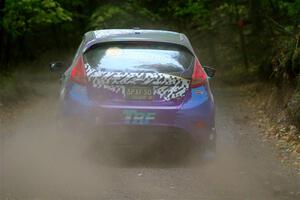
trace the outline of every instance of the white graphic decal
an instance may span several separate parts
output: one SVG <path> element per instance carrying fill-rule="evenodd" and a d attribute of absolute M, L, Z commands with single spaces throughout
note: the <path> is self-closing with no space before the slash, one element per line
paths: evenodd
<path fill-rule="evenodd" d="M 169 100 L 178 98 L 183 97 L 189 88 L 190 81 L 186 79 L 179 77 L 167 74 L 162 73 L 138 72 L 133 73 L 121 72 L 112 72 L 100 71 L 91 67 L 88 63 L 85 66 L 87 75 L 90 82 L 91 82 L 93 87 L 106 89 L 112 92 L 116 93 L 120 93 L 125 97 L 125 85 L 136 85 L 153 86 L 153 94 L 156 95 L 165 100 Z"/>

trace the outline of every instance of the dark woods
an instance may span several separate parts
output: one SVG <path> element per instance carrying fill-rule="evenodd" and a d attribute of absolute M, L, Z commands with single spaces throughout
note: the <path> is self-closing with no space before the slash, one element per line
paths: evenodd
<path fill-rule="evenodd" d="M 0 0 L 0 55 L 1 71 L 15 70 L 8 64 L 21 62 L 25 60 L 32 60 L 37 59 L 41 52 L 51 49 L 72 49 L 76 47 L 81 39 L 82 34 L 88 30 L 108 28 L 130 28 L 134 27 L 166 29 L 183 32 L 190 37 L 198 50 L 199 55 L 205 64 L 216 66 L 220 70 L 224 71 L 224 76 L 229 72 L 236 77 L 243 77 L 243 80 L 264 79 L 296 83 L 300 67 L 299 33 L 300 25 L 300 0 L 226 0 L 222 1 L 212 0 L 170 0 L 166 1 L 154 0 L 129 0 L 123 1 L 115 0 L 111 1 L 89 0 Z"/>
<path fill-rule="evenodd" d="M 4 30 L 2 21 L 4 20 L 0 20 L 0 64 L 3 63 L 4 57 L 4 43 L 3 45 L 4 41 Z M 0 19 L 3 19 L 4 15 L 4 12 L 5 0 L 0 0 Z"/>

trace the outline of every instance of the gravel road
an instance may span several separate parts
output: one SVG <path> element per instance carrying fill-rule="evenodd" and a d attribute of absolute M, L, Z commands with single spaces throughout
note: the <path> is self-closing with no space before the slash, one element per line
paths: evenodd
<path fill-rule="evenodd" d="M 62 131 L 59 126 L 56 108 L 58 85 L 44 82 L 38 85 L 39 91 L 44 91 L 28 101 L 9 108 L 0 107 L 2 117 L 0 123 L 1 145 L 0 163 L 1 177 L 1 193 L 0 198 L 7 199 L 118 199 L 196 200 L 239 200 L 300 199 L 300 175 L 278 160 L 276 151 L 271 144 L 262 142 L 258 129 L 251 122 L 254 118 L 249 115 L 249 111 L 242 103 L 243 95 L 237 91 L 232 89 L 217 87 L 214 90 L 217 107 L 218 154 L 215 161 L 202 163 L 187 161 L 182 158 L 175 162 L 171 162 L 161 159 L 145 162 L 147 157 L 132 159 L 128 162 L 106 162 L 100 158 L 102 154 L 113 156 L 108 148 L 101 148 L 97 141 L 95 134 Z M 153 154 L 158 153 L 153 148 Z M 99 133 L 105 131 L 99 129 Z M 118 155 L 117 159 L 121 159 Z"/>

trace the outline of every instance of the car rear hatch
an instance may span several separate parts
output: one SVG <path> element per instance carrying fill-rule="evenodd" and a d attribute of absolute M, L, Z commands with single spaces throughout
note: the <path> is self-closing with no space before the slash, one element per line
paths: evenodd
<path fill-rule="evenodd" d="M 102 105 L 115 105 L 130 106 L 134 105 L 145 106 L 179 106 L 190 94 L 190 81 L 192 77 L 195 58 L 191 52 L 184 47 L 178 45 L 163 43 L 127 42 L 100 43 L 91 47 L 84 53 L 83 58 L 88 79 L 88 94 L 91 99 Z"/>

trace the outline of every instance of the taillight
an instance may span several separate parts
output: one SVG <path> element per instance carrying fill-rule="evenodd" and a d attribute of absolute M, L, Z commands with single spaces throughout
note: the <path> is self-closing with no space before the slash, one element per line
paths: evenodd
<path fill-rule="evenodd" d="M 83 57 L 81 56 L 79 56 L 71 72 L 70 78 L 72 81 L 82 85 L 86 85 L 87 83 L 87 77 L 84 64 Z"/>
<path fill-rule="evenodd" d="M 197 58 L 195 59 L 194 70 L 192 76 L 191 84 L 191 88 L 195 88 L 201 86 L 203 86 L 206 82 L 207 76 L 200 63 L 198 59 Z"/>

